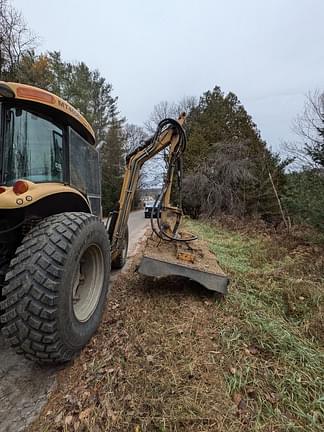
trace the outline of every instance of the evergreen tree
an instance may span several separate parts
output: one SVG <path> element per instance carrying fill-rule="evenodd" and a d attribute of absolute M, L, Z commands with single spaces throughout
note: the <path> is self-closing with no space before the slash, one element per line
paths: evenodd
<path fill-rule="evenodd" d="M 204 169 L 206 162 L 210 166 L 227 157 L 231 163 L 226 164 L 226 172 L 220 172 L 218 177 L 212 176 L 213 182 L 209 183 L 206 190 L 211 188 L 218 189 L 227 184 L 237 189 L 226 196 L 238 196 L 237 202 L 244 205 L 244 214 L 257 212 L 269 218 L 278 213 L 278 205 L 269 178 L 269 171 L 278 189 L 282 187 L 284 180 L 283 166 L 278 155 L 272 154 L 261 137 L 256 125 L 234 93 L 224 94 L 219 87 L 215 87 L 212 91 L 208 91 L 200 98 L 199 102 L 191 111 L 187 122 L 188 144 L 184 159 L 185 174 L 193 179 L 192 175 Z M 249 175 L 244 175 L 235 182 L 226 182 L 225 175 L 236 178 L 236 174 L 243 171 L 236 171 L 237 166 L 241 166 L 244 160 L 249 160 Z M 223 211 L 234 211 L 233 206 L 222 208 Z M 201 193 L 202 204 L 206 197 Z M 223 154 L 217 156 L 215 149 Z M 226 151 L 226 147 L 231 147 L 232 151 Z M 215 204 L 215 211 L 219 210 Z M 233 172 L 228 172 L 232 168 Z"/>
<path fill-rule="evenodd" d="M 292 172 L 287 175 L 287 183 L 285 189 L 285 194 L 283 198 L 283 203 L 288 210 L 292 221 L 311 225 L 324 232 L 324 221 L 323 217 L 324 211 L 324 177 L 317 171 L 306 169 L 301 172 Z"/>
<path fill-rule="evenodd" d="M 111 122 L 106 138 L 105 143 L 101 151 L 102 183 L 102 202 L 104 214 L 106 214 L 117 206 L 124 173 L 124 158 L 126 141 L 126 137 L 123 129 L 124 119 L 121 120 L 116 117 L 114 117 Z"/>
<path fill-rule="evenodd" d="M 61 53 L 57 51 L 36 55 L 34 51 L 30 51 L 22 56 L 18 66 L 17 66 L 16 81 L 36 86 L 52 92 L 70 103 L 85 116 L 93 128 L 98 142 L 105 139 L 111 119 L 118 114 L 117 107 L 117 98 L 112 96 L 112 85 L 107 82 L 105 78 L 101 76 L 98 70 L 91 70 L 84 62 L 72 63 L 64 61 L 61 57 Z"/>

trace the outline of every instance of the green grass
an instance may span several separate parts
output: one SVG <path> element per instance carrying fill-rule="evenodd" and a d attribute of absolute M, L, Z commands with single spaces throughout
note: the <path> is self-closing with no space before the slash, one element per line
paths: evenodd
<path fill-rule="evenodd" d="M 323 258 L 309 246 L 302 246 L 286 238 L 272 238 L 268 235 L 235 232 L 216 225 L 194 221 L 186 221 L 187 228 L 209 243 L 210 250 L 216 254 L 219 263 L 230 276 L 231 286 L 227 299 L 219 305 L 224 316 L 229 317 L 220 331 L 220 335 L 225 357 L 232 367 L 232 371 L 225 368 L 224 374 L 229 393 L 234 397 L 238 394 L 244 399 L 255 431 L 323 431 L 324 400 L 323 391 L 324 358 L 321 343 L 323 339 L 323 311 L 321 307 L 323 300 Z"/>

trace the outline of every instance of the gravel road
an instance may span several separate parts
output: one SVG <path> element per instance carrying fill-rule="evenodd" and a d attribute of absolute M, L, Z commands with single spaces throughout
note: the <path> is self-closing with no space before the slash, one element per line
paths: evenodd
<path fill-rule="evenodd" d="M 55 382 L 55 378 L 58 368 L 50 367 L 41 367 L 17 355 L 10 348 L 4 339 L 0 334 L 0 432 L 17 432 L 22 431 L 37 415 L 46 401 L 49 393 Z M 133 257 L 138 242 L 143 236 L 146 229 L 149 225 L 149 220 L 145 219 L 143 209 L 135 212 L 131 213 L 129 221 L 129 249 L 128 256 Z M 113 281 L 119 272 L 114 272 L 112 279 Z"/>

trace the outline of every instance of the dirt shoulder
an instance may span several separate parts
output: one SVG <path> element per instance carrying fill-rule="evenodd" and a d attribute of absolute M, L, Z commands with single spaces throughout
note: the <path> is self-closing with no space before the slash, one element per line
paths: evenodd
<path fill-rule="evenodd" d="M 66 430 L 113 431 L 151 431 L 170 430 L 172 426 L 185 431 L 215 430 L 215 421 L 226 406 L 226 416 L 236 423 L 235 408 L 226 391 L 224 379 L 218 369 L 225 361 L 218 343 L 214 295 L 197 286 L 168 280 L 158 284 L 135 273 L 135 262 L 126 274 L 121 274 L 113 285 L 103 322 L 97 334 L 74 362 L 59 374 L 57 388 L 38 420 L 30 427 L 30 432 Z"/>

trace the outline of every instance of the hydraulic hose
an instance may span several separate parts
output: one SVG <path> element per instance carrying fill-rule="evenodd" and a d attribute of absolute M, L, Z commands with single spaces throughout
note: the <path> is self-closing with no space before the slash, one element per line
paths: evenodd
<path fill-rule="evenodd" d="M 151 214 L 151 226 L 154 233 L 160 238 L 165 241 L 189 242 L 197 239 L 196 235 L 186 239 L 179 238 L 178 233 L 178 229 L 180 225 L 182 214 L 182 189 L 183 167 L 183 162 L 182 155 L 186 148 L 187 143 L 185 131 L 182 127 L 176 120 L 167 118 L 161 121 L 154 136 L 154 142 L 164 130 L 171 127 L 175 129 L 180 137 L 177 145 L 167 163 L 167 172 L 162 187 L 161 192 L 154 202 Z M 160 212 L 162 208 L 163 199 L 168 190 L 173 177 L 173 173 L 176 168 L 179 193 L 179 199 L 178 206 L 179 212 L 174 226 L 172 231 L 172 235 L 166 232 L 165 228 L 161 224 Z M 153 217 L 155 212 L 156 213 L 157 223 L 157 228 L 154 224 Z"/>

